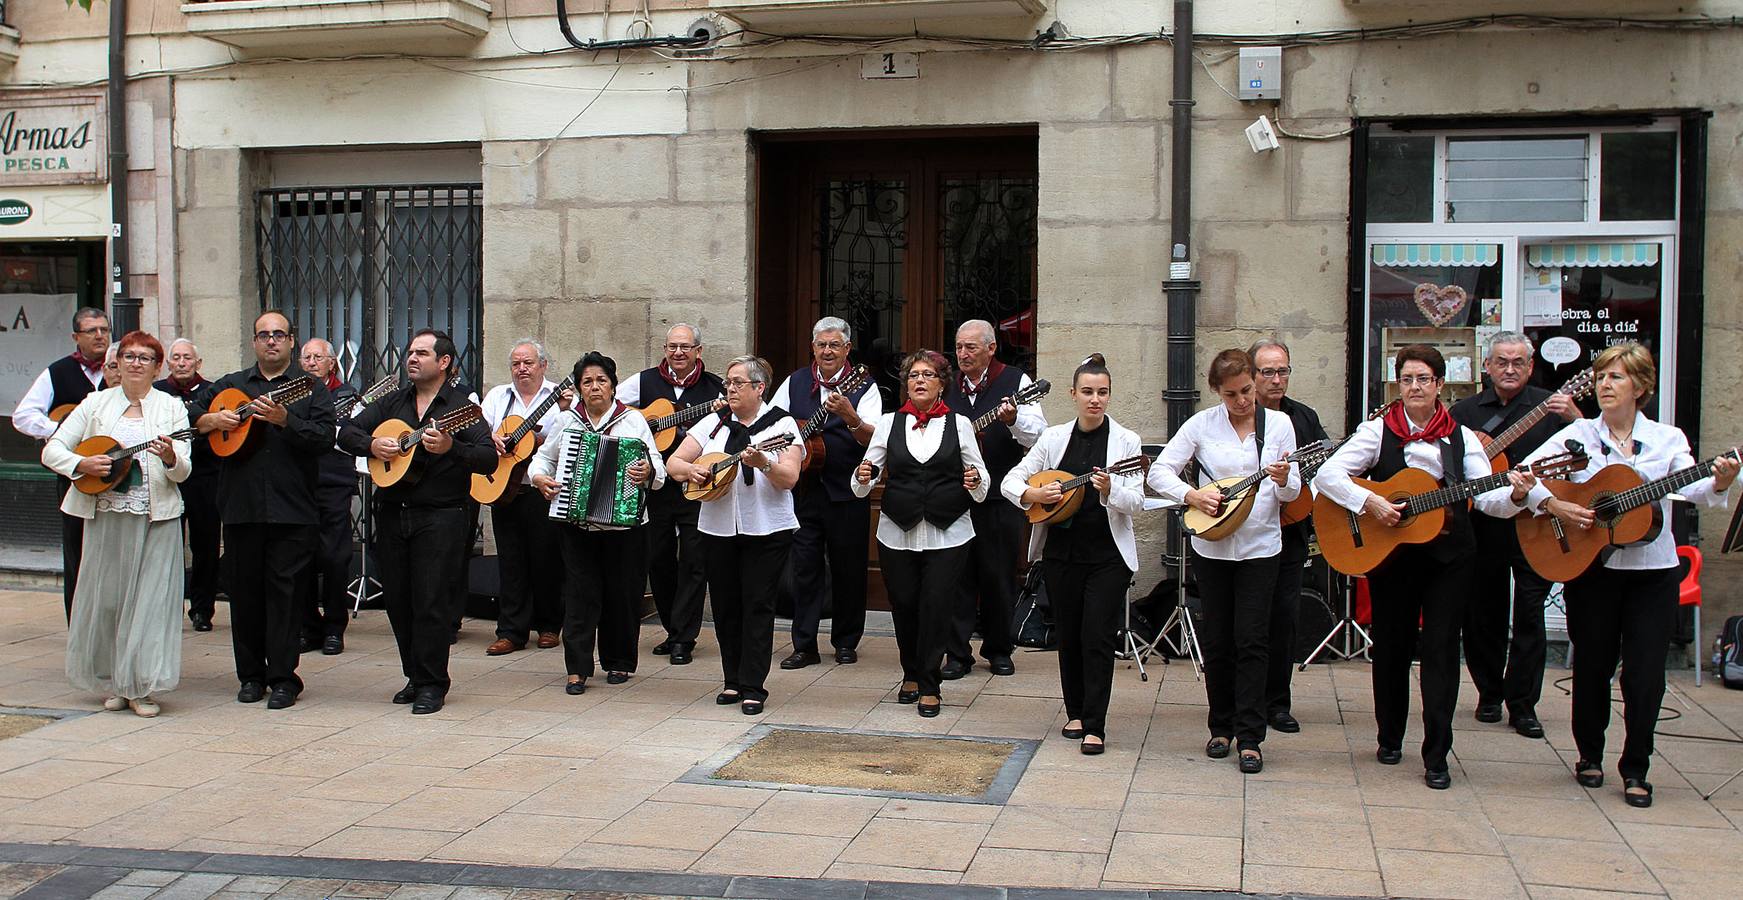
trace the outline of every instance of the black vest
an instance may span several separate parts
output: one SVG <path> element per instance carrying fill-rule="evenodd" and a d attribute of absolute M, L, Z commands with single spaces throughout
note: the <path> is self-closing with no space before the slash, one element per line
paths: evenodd
<path fill-rule="evenodd" d="M 864 448 L 853 436 L 840 416 L 829 415 L 820 433 L 825 446 L 826 458 L 820 474 L 822 486 L 830 500 L 839 502 L 856 501 L 848 481 L 864 455 Z M 821 390 L 815 390 L 811 367 L 807 366 L 793 373 L 788 382 L 788 411 L 802 427 L 821 405 Z M 859 389 L 846 396 L 855 406 L 867 390 L 875 389 L 874 382 L 869 381 Z"/>
<path fill-rule="evenodd" d="M 995 409 L 1006 398 L 1017 393 L 1024 373 L 1017 367 L 1008 365 L 995 377 L 989 378 L 972 400 L 961 388 L 961 378 L 953 380 L 946 392 L 945 401 L 954 412 L 960 413 L 973 421 Z M 1025 456 L 1026 450 L 1013 436 L 1008 426 L 995 418 L 979 435 L 982 454 L 992 484 L 996 487 L 1004 477 Z M 996 489 L 989 492 L 985 503 L 1006 502 Z"/>
<path fill-rule="evenodd" d="M 705 370 L 699 376 L 695 384 L 688 388 L 682 401 L 678 400 L 676 388 L 660 376 L 657 366 L 643 370 L 638 376 L 639 402 L 643 408 L 657 399 L 665 399 L 673 403 L 676 411 L 704 403 L 710 403 L 724 396 L 724 385 L 720 377 Z M 663 459 L 670 459 L 682 443 L 682 433 L 663 455 Z M 674 479 L 667 486 L 682 491 L 683 485 Z"/>
<path fill-rule="evenodd" d="M 1451 563 L 1471 554 L 1476 548 L 1465 501 L 1446 507 L 1446 518 L 1442 536 L 1421 547 L 1431 558 L 1442 563 Z M 1380 449 L 1377 461 L 1366 477 L 1383 482 L 1407 467 L 1401 440 L 1382 424 Z M 1437 442 L 1445 475 L 1442 484 L 1465 482 L 1463 427 L 1455 429 L 1447 439 Z"/>
<path fill-rule="evenodd" d="M 945 431 L 937 451 L 924 463 L 917 462 L 906 446 L 912 418 L 908 413 L 898 412 L 893 417 L 886 461 L 888 470 L 881 507 L 884 514 L 905 531 L 911 531 L 923 519 L 939 529 L 947 528 L 969 509 L 973 497 L 963 485 L 964 465 L 954 414 L 945 416 Z"/>
<path fill-rule="evenodd" d="M 70 355 L 60 358 L 47 366 L 46 370 L 49 374 L 52 396 L 49 406 L 50 411 L 66 404 L 77 405 L 87 396 L 99 389 L 90 382 L 82 365 Z"/>

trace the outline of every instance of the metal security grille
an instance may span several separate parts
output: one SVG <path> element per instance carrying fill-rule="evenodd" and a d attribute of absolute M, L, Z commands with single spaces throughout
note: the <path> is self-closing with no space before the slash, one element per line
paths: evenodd
<path fill-rule="evenodd" d="M 466 385 L 480 385 L 482 186 L 477 184 L 435 184 L 431 185 L 327 187 L 264 190 L 258 194 L 258 272 L 262 307 L 284 309 L 301 338 L 320 337 L 333 342 L 344 379 L 359 389 L 400 366 L 403 349 L 413 333 L 427 326 L 448 332 L 459 350 L 458 368 Z"/>

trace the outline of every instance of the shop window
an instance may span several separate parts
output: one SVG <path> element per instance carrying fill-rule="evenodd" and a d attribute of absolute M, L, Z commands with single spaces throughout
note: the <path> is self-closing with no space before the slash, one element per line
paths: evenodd
<path fill-rule="evenodd" d="M 1368 222 L 1376 223 L 1424 223 L 1433 221 L 1433 199 L 1436 137 L 1427 136 L 1374 135 L 1368 141 L 1366 192 Z"/>
<path fill-rule="evenodd" d="M 1664 275 L 1660 244 L 1653 242 L 1627 243 L 1539 244 L 1525 247 L 1525 282 L 1521 322 L 1525 332 L 1539 348 L 1533 380 L 1550 387 L 1563 383 L 1579 369 L 1588 366 L 1601 350 L 1614 344 L 1637 340 L 1659 358 Z M 1648 399 L 1647 415 L 1656 416 L 1656 397 Z"/>
<path fill-rule="evenodd" d="M 1675 218 L 1676 211 L 1677 133 L 1658 130 L 1658 132 L 1614 132 L 1601 135 L 1600 219 L 1605 221 L 1668 220 Z"/>
<path fill-rule="evenodd" d="M 1584 135 L 1571 137 L 1448 138 L 1447 142 L 1446 193 L 1446 222 L 1570 222 L 1586 220 L 1587 174 L 1587 141 Z"/>
<path fill-rule="evenodd" d="M 1392 360 L 1398 347 L 1415 343 L 1426 343 L 1439 349 L 1447 361 L 1447 400 L 1473 395 L 1481 386 L 1479 331 L 1500 326 L 1503 269 L 1500 245 L 1484 244 L 1375 244 L 1369 262 L 1368 396 L 1377 404 L 1398 397 Z"/>

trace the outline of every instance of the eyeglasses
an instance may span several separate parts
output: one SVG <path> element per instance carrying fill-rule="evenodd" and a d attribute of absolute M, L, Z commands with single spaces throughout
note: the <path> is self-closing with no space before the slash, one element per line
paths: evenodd
<path fill-rule="evenodd" d="M 111 329 L 107 326 L 95 326 L 77 330 L 75 333 L 83 335 L 106 335 L 111 333 Z"/>
<path fill-rule="evenodd" d="M 668 352 L 686 352 L 695 350 L 700 346 L 699 344 L 683 343 L 667 343 L 664 349 Z"/>
<path fill-rule="evenodd" d="M 120 355 L 120 360 L 129 364 L 146 365 L 155 364 L 158 360 L 154 354 L 129 353 Z"/>
<path fill-rule="evenodd" d="M 1433 375 L 1420 375 L 1410 376 L 1399 376 L 1398 383 L 1402 386 L 1410 386 L 1414 385 L 1431 386 L 1439 379 Z"/>
<path fill-rule="evenodd" d="M 1292 372 L 1292 366 L 1285 366 L 1281 367 L 1273 367 L 1261 368 L 1256 373 L 1262 378 L 1268 379 L 1289 377 Z"/>
<path fill-rule="evenodd" d="M 285 331 L 281 330 L 272 330 L 255 332 L 254 339 L 260 342 L 268 342 L 270 341 L 281 342 L 289 339 L 291 335 Z"/>
<path fill-rule="evenodd" d="M 726 387 L 730 389 L 735 388 L 743 388 L 750 385 L 761 384 L 759 382 L 737 378 L 730 378 L 725 381 Z"/>
<path fill-rule="evenodd" d="M 845 349 L 848 344 L 844 341 L 836 340 L 834 341 L 814 341 L 813 346 L 819 350 L 832 350 L 838 352 Z"/>
<path fill-rule="evenodd" d="M 938 373 L 924 370 L 915 370 L 907 373 L 906 378 L 909 381 L 913 381 L 925 379 L 940 379 L 941 377 Z"/>

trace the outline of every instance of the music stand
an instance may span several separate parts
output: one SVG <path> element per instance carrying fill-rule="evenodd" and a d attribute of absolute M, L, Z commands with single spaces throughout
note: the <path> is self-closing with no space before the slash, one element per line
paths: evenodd
<path fill-rule="evenodd" d="M 348 586 L 347 592 L 353 601 L 351 615 L 354 620 L 358 617 L 363 602 L 379 600 L 383 594 L 380 582 L 369 575 L 369 559 L 373 542 L 372 490 L 373 484 L 365 469 L 359 476 L 361 507 L 360 521 L 362 542 L 362 551 L 359 557 L 358 575 Z"/>
<path fill-rule="evenodd" d="M 1133 589 L 1135 584 L 1135 579 L 1128 582 L 1124 606 L 1124 618 L 1121 631 L 1124 648 L 1115 652 L 1116 658 L 1132 661 L 1137 667 L 1141 681 L 1148 682 L 1146 660 L 1157 652 L 1157 645 L 1165 640 L 1166 625 L 1155 636 L 1146 640 L 1132 630 Z M 1173 502 L 1159 497 L 1147 496 L 1143 499 L 1145 511 L 1171 508 L 1175 506 Z M 1180 577 L 1185 578 L 1183 569 Z M 1165 665 L 1168 658 L 1164 657 Z"/>
<path fill-rule="evenodd" d="M 1173 561 L 1176 565 L 1177 586 L 1176 607 L 1164 622 L 1156 642 L 1165 642 L 1175 655 L 1191 659 L 1196 680 L 1203 680 L 1204 660 L 1194 621 L 1187 603 L 1186 583 L 1188 571 L 1189 538 L 1184 529 L 1184 505 L 1173 507 L 1170 517 L 1170 525 L 1180 537 L 1180 552 Z M 1168 636 L 1171 629 L 1178 629 L 1178 638 Z M 1165 552 L 1165 562 L 1169 561 Z"/>
<path fill-rule="evenodd" d="M 1329 652 L 1338 659 L 1349 660 L 1359 655 L 1371 662 L 1372 637 L 1354 618 L 1354 584 L 1341 575 L 1332 574 L 1332 582 L 1338 586 L 1343 599 L 1341 616 L 1315 648 L 1298 666 L 1298 671 L 1305 672 L 1308 666 L 1315 661 L 1322 652 Z M 1332 643 L 1340 638 L 1342 642 L 1341 649 Z"/>

